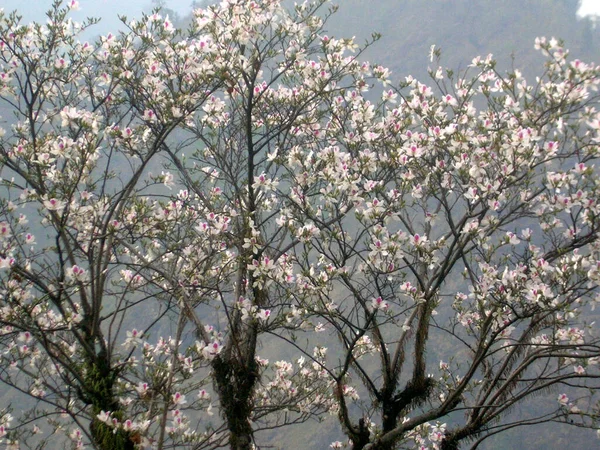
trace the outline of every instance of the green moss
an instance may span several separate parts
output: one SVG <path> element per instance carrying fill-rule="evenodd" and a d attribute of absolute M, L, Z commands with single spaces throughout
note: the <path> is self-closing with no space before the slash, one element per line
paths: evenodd
<path fill-rule="evenodd" d="M 105 450 L 133 450 L 135 446 L 130 432 L 125 431 L 122 429 L 116 429 L 100 421 L 97 416 L 103 411 L 111 412 L 113 417 L 119 421 L 123 421 L 123 413 L 120 409 L 115 397 L 113 389 L 115 379 L 115 375 L 105 358 L 100 356 L 94 362 L 89 364 L 86 373 L 86 379 L 85 394 L 89 402 L 92 406 L 93 418 L 90 426 L 90 430 L 94 441 L 98 448 Z"/>

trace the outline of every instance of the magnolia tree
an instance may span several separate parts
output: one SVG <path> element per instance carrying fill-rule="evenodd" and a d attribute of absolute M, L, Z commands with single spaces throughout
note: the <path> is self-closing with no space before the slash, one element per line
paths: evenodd
<path fill-rule="evenodd" d="M 4 120 L 0 146 L 1 179 L 0 216 L 0 377 L 14 400 L 31 406 L 19 418 L 14 404 L 0 415 L 0 437 L 13 446 L 54 446 L 61 440 L 98 449 L 254 447 L 262 431 L 289 425 L 329 412 L 337 416 L 348 439 L 331 447 L 454 449 L 516 426 L 555 421 L 596 428 L 595 384 L 600 353 L 592 317 L 598 279 L 596 157 L 600 119 L 596 106 L 599 68 L 573 61 L 555 40 L 536 42 L 548 59 L 544 76 L 531 86 L 517 73 L 498 73 L 491 58 L 475 60 L 466 75 L 436 69 L 431 87 L 411 79 L 394 86 L 387 69 L 362 62 L 354 41 L 326 36 L 324 0 L 285 9 L 280 0 L 230 0 L 196 11 L 188 31 L 179 30 L 159 11 L 126 24 L 126 31 L 89 44 L 78 39 L 88 24 L 76 24 L 68 16 L 78 2 L 55 3 L 46 25 L 23 25 L 16 15 L 0 15 L 0 91 Z M 514 422 L 507 411 L 532 396 L 552 391 L 553 406 L 536 417 Z"/>
<path fill-rule="evenodd" d="M 69 10 L 80 6 L 72 0 L 65 5 L 56 1 L 47 24 L 23 25 L 16 14 L 2 14 L 0 27 L 1 95 L 5 111 L 0 150 L 2 172 L 0 282 L 2 286 L 0 377 L 15 399 L 31 397 L 30 409 L 12 421 L 14 407 L 3 410 L 1 436 L 12 446 L 58 445 L 52 439 L 72 440 L 73 446 L 113 449 L 139 446 L 213 448 L 229 443 L 232 448 L 250 448 L 255 431 L 301 421 L 334 407 L 330 380 L 320 365 L 278 361 L 272 364 L 256 354 L 260 335 L 297 326 L 299 313 L 290 293 L 295 287 L 293 263 L 280 247 L 298 243 L 273 225 L 275 200 L 269 189 L 278 185 L 259 171 L 272 166 L 272 153 L 302 139 L 292 127 L 319 126 L 319 118 L 330 110 L 340 81 L 353 89 L 364 77 L 356 56 L 345 55 L 352 41 L 329 44 L 321 38 L 323 20 L 314 15 L 324 2 L 303 5 L 288 13 L 276 2 L 229 2 L 195 14 L 197 18 L 187 34 L 175 29 L 169 18 L 157 13 L 127 24 L 128 31 L 117 36 L 109 33 L 93 45 L 77 38 L 92 23 L 78 24 L 69 19 Z M 213 418 L 213 400 L 220 414 Z M 323 69 L 310 57 L 323 61 Z"/>
<path fill-rule="evenodd" d="M 547 58 L 544 75 L 530 86 L 518 72 L 501 74 L 491 57 L 474 59 L 468 72 L 459 77 L 441 68 L 432 71 L 432 87 L 409 78 L 396 88 L 384 91 L 380 102 L 368 101 L 360 92 L 348 90 L 336 98 L 335 111 L 322 126 L 323 138 L 320 144 L 297 146 L 280 159 L 292 172 L 278 198 L 292 185 L 290 201 L 280 207 L 277 222 L 302 240 L 288 250 L 310 295 L 299 300 L 304 313 L 318 317 L 342 342 L 323 364 L 333 379 L 339 419 L 353 449 L 429 448 L 456 449 L 466 442 L 477 448 L 487 437 L 520 426 L 556 421 L 597 429 L 600 337 L 594 322 L 594 307 L 598 299 L 598 187 L 596 167 L 600 125 L 598 107 L 599 67 L 567 59 L 568 52 L 555 40 L 537 39 L 536 46 Z M 526 418 L 511 419 L 510 408 L 549 391 L 554 404 Z M 340 448 L 347 445 L 336 441 L 331 447 Z"/>
<path fill-rule="evenodd" d="M 286 329 L 294 330 L 305 322 L 298 307 L 313 297 L 312 291 L 298 288 L 305 285 L 289 252 L 306 236 L 303 230 L 291 232 L 280 224 L 278 210 L 294 204 L 294 193 L 298 188 L 291 166 L 278 159 L 300 145 L 324 145 L 320 127 L 330 119 L 336 99 L 344 89 L 357 90 L 366 85 L 366 69 L 358 60 L 352 40 L 336 41 L 322 37 L 323 20 L 315 14 L 326 2 L 306 3 L 286 12 L 279 1 L 248 2 L 234 1 L 194 12 L 194 21 L 188 36 L 174 29 L 169 21 L 157 13 L 129 25 L 130 33 L 110 50 L 118 56 L 127 51 L 134 52 L 139 42 L 149 45 L 144 69 L 124 67 L 122 75 L 131 106 L 146 120 L 152 139 L 158 141 L 170 172 L 160 175 L 165 184 L 184 188 L 163 204 L 162 215 L 145 221 L 134 242 L 125 243 L 131 263 L 143 278 L 161 284 L 176 293 L 178 312 L 197 341 L 189 340 L 187 351 L 197 353 L 210 367 L 212 395 L 217 399 L 231 448 L 251 448 L 256 432 L 305 420 L 333 408 L 332 382 L 322 364 L 280 360 L 272 363 L 257 354 L 259 344 L 273 347 L 264 336 L 279 335 Z M 213 90 L 199 89 L 198 80 L 219 85 Z M 177 132 L 172 139 L 162 137 L 174 121 Z M 322 360 L 320 348 L 310 354 L 318 361 Z M 191 415 L 180 429 L 188 434 Z"/>
<path fill-rule="evenodd" d="M 164 138 L 175 128 L 175 119 L 153 135 L 154 118 L 148 110 L 139 115 L 129 102 L 126 80 L 132 73 L 119 74 L 116 68 L 130 65 L 138 71 L 146 71 L 145 58 L 154 41 L 139 43 L 136 53 L 123 48 L 118 59 L 112 52 L 116 38 L 110 34 L 96 44 L 81 43 L 76 36 L 93 23 L 77 24 L 67 17 L 69 9 L 77 6 L 76 1 L 63 8 L 58 1 L 50 12 L 48 24 L 23 25 L 15 14 L 0 14 L 0 87 L 4 116 L 0 150 L 1 187 L 0 212 L 1 357 L 1 380 L 13 388 L 10 395 L 22 405 L 19 395 L 31 396 L 30 408 L 16 424 L 10 424 L 10 411 L 5 410 L 0 435 L 13 445 L 42 445 L 52 432 L 59 431 L 78 448 L 89 442 L 96 448 L 131 448 L 153 438 L 163 447 L 168 438 L 177 443 L 178 415 L 169 416 L 183 400 L 179 390 L 202 387 L 207 375 L 190 378 L 194 368 L 204 363 L 194 353 L 183 354 L 178 340 L 186 320 L 177 312 L 177 291 L 154 277 L 144 279 L 129 255 L 126 243 L 135 242 L 140 234 L 153 239 L 161 230 L 157 225 L 166 208 L 156 197 L 162 191 L 154 186 L 167 184 L 169 176 L 149 173 Z M 219 82 L 203 78 L 192 82 L 199 93 L 194 101 L 199 105 Z M 141 336 L 160 329 L 173 333 L 164 337 L 157 333 L 142 345 Z M 193 403 L 196 407 L 209 408 L 209 397 L 200 395 Z M 161 324 L 174 322 L 172 331 Z M 210 432 L 198 441 L 213 439 Z"/>

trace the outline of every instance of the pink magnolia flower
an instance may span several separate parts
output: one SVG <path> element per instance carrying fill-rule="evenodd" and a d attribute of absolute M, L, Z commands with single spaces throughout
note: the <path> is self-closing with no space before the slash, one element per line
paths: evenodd
<path fill-rule="evenodd" d="M 271 314 L 271 310 L 265 309 L 260 309 L 257 313 L 257 318 L 261 321 L 266 322 L 269 318 Z"/>
<path fill-rule="evenodd" d="M 201 389 L 198 394 L 198 398 L 202 400 L 208 400 L 210 399 L 210 395 L 206 390 L 202 389 Z"/>
<path fill-rule="evenodd" d="M 75 265 L 65 270 L 67 278 L 72 280 L 79 281 L 85 281 L 87 277 L 87 273 L 86 270 L 76 265 Z"/>
<path fill-rule="evenodd" d="M 144 120 L 145 120 L 152 123 L 155 122 L 156 122 L 156 115 L 154 111 L 150 109 L 146 109 L 144 112 L 143 116 Z"/>
<path fill-rule="evenodd" d="M 96 416 L 98 419 L 98 420 L 108 425 L 111 425 L 112 423 L 111 418 L 111 414 L 110 412 L 102 411 Z"/>
<path fill-rule="evenodd" d="M 60 211 L 65 208 L 66 203 L 63 201 L 59 200 L 55 198 L 51 198 L 49 199 L 44 201 L 43 204 L 46 209 L 50 211 Z"/>
<path fill-rule="evenodd" d="M 185 395 L 181 394 L 180 392 L 176 392 L 176 393 L 172 395 L 172 400 L 175 405 L 181 405 L 187 403 Z"/>
<path fill-rule="evenodd" d="M 149 385 L 147 383 L 139 382 L 137 386 L 135 388 L 139 395 L 142 397 L 148 392 Z"/>
<path fill-rule="evenodd" d="M 381 310 L 386 310 L 389 306 L 389 304 L 380 297 L 376 297 L 378 298 L 374 298 L 371 302 L 371 305 L 374 310 L 383 309 Z"/>
<path fill-rule="evenodd" d="M 11 236 L 11 232 L 9 224 L 6 222 L 0 222 L 0 239 L 5 239 Z"/>
<path fill-rule="evenodd" d="M 562 406 L 567 406 L 569 402 L 569 400 L 568 396 L 564 393 L 563 393 L 558 396 L 558 403 Z"/>

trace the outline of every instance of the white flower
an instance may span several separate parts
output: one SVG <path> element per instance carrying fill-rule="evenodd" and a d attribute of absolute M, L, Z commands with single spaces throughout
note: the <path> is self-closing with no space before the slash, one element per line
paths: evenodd
<path fill-rule="evenodd" d="M 380 297 L 379 297 L 372 299 L 371 305 L 374 310 L 379 309 L 386 310 L 389 306 L 389 304 Z"/>
<path fill-rule="evenodd" d="M 68 279 L 78 281 L 85 281 L 87 277 L 87 275 L 86 270 L 76 265 L 75 265 L 70 268 L 65 269 L 66 276 Z"/>
<path fill-rule="evenodd" d="M 266 322 L 270 316 L 271 315 L 271 311 L 269 310 L 261 309 L 257 312 L 256 317 L 261 321 Z"/>
<path fill-rule="evenodd" d="M 435 44 L 434 44 L 430 46 L 429 56 L 430 62 L 434 62 L 433 61 L 435 54 Z"/>
<path fill-rule="evenodd" d="M 44 200 L 43 204 L 46 209 L 50 211 L 61 211 L 65 206 L 65 202 L 59 200 L 55 198 L 49 198 L 51 199 Z"/>
<path fill-rule="evenodd" d="M 131 431 L 136 429 L 137 425 L 136 423 L 129 419 L 128 419 L 123 422 L 123 429 L 126 431 Z"/>
<path fill-rule="evenodd" d="M 212 343 L 205 346 L 201 349 L 203 356 L 207 359 L 212 359 L 216 356 L 221 352 L 222 346 L 218 341 L 213 341 Z"/>
<path fill-rule="evenodd" d="M 182 394 L 178 392 L 177 392 L 171 396 L 174 404 L 177 405 L 181 405 L 187 403 L 185 395 Z"/>
<path fill-rule="evenodd" d="M 148 390 L 148 385 L 147 383 L 139 382 L 137 386 L 135 388 L 138 393 L 140 396 L 144 396 L 145 394 Z"/>
<path fill-rule="evenodd" d="M 171 189 L 174 184 L 174 177 L 170 172 L 166 172 L 165 174 L 164 170 L 161 174 L 161 177 L 165 186 Z"/>
<path fill-rule="evenodd" d="M 560 405 L 563 406 L 567 406 L 569 402 L 569 400 L 568 396 L 564 393 L 563 393 L 559 395 L 557 400 Z"/>
<path fill-rule="evenodd" d="M 127 331 L 126 333 L 127 337 L 125 341 L 122 345 L 126 347 L 132 346 L 134 347 L 142 343 L 142 342 L 141 338 L 144 334 L 136 329 L 132 329 L 131 331 Z"/>
<path fill-rule="evenodd" d="M 198 394 L 198 398 L 202 400 L 206 399 L 210 399 L 210 395 L 206 390 L 202 389 L 201 389 Z"/>
<path fill-rule="evenodd" d="M 11 236 L 11 232 L 9 224 L 6 222 L 0 222 L 0 238 L 5 238 L 5 239 Z"/>
<path fill-rule="evenodd" d="M 156 120 L 156 116 L 153 110 L 147 109 L 144 112 L 143 116 L 144 120 L 145 120 L 149 122 L 155 122 Z"/>
<path fill-rule="evenodd" d="M 101 413 L 96 416 L 100 422 L 102 422 L 108 425 L 112 425 L 111 416 L 111 412 L 101 411 Z"/>

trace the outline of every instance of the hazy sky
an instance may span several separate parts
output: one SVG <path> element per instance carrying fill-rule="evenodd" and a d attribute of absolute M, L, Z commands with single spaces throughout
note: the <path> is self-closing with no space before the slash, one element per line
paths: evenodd
<path fill-rule="evenodd" d="M 79 0 L 81 10 L 73 14 L 74 20 L 81 20 L 90 16 L 103 18 L 101 24 L 92 34 L 96 35 L 117 29 L 119 25 L 118 15 L 125 15 L 130 19 L 140 17 L 142 11 L 151 11 L 152 0 Z M 45 12 L 52 3 L 52 0 L 1 0 L 0 5 L 6 11 L 18 10 L 24 17 L 25 21 L 45 21 Z M 600 14 L 600 0 L 582 0 L 579 15 Z M 167 6 L 181 14 L 189 12 L 192 0 L 166 0 Z M 343 5 L 343 0 L 338 0 L 339 4 Z"/>
<path fill-rule="evenodd" d="M 79 0 L 80 10 L 73 13 L 74 20 L 81 21 L 88 17 L 98 17 L 102 18 L 101 24 L 94 34 L 105 33 L 111 30 L 115 30 L 120 24 L 117 16 L 124 15 L 131 19 L 141 17 L 142 10 L 147 12 L 152 9 L 152 0 Z M 0 6 L 6 11 L 16 10 L 23 16 L 25 21 L 45 21 L 45 13 L 49 8 L 53 0 L 0 0 Z M 184 14 L 190 11 L 192 0 L 166 0 L 167 6 L 181 14 Z"/>
<path fill-rule="evenodd" d="M 600 1 L 596 0 L 582 0 L 580 9 L 579 10 L 579 14 L 583 16 L 593 14 L 600 15 Z"/>

